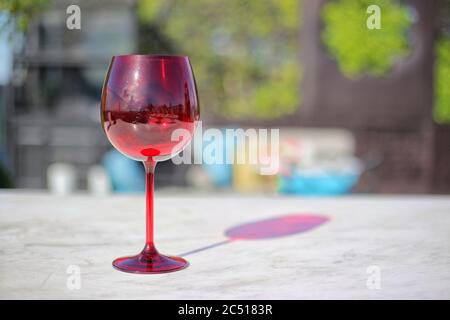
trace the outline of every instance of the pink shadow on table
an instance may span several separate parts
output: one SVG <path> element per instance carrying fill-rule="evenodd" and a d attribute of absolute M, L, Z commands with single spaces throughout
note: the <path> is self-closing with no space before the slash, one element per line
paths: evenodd
<path fill-rule="evenodd" d="M 228 239 L 203 247 L 182 254 L 179 256 L 186 256 L 236 241 L 243 240 L 260 240 L 278 238 L 305 232 L 313 229 L 328 221 L 330 218 L 324 215 L 308 214 L 290 214 L 281 216 L 252 222 L 235 226 L 226 230 L 224 234 Z"/>

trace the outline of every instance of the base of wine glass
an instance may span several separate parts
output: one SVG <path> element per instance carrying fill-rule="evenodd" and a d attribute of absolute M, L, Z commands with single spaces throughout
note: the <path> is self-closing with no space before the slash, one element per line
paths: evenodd
<path fill-rule="evenodd" d="M 186 260 L 180 257 L 162 255 L 152 246 L 146 246 L 141 253 L 135 256 L 117 258 L 117 259 L 113 261 L 113 267 L 120 271 L 132 273 L 145 274 L 165 273 L 177 271 L 186 268 L 189 264 Z"/>

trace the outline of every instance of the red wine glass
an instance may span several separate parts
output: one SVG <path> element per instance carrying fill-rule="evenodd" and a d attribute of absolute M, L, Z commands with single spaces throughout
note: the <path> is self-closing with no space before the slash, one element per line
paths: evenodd
<path fill-rule="evenodd" d="M 123 154 L 135 160 L 143 162 L 146 174 L 146 245 L 140 254 L 133 256 L 119 258 L 113 261 L 113 266 L 118 270 L 135 273 L 159 273 L 175 271 L 187 267 L 188 262 L 181 257 L 167 256 L 160 254 L 154 245 L 153 232 L 153 206 L 154 174 L 156 163 L 170 158 L 176 155 L 189 143 L 199 117 L 199 105 L 195 80 L 188 57 L 184 56 L 160 55 L 122 55 L 113 57 L 104 83 L 101 102 L 101 116 L 103 129 L 112 145 Z M 175 140 L 172 135 L 176 129 L 183 129 L 186 134 L 178 135 Z"/>

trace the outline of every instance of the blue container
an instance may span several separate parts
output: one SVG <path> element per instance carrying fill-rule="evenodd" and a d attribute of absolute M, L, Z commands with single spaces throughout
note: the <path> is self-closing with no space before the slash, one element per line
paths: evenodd
<path fill-rule="evenodd" d="M 350 192 L 351 188 L 355 185 L 359 178 L 359 174 L 347 173 L 336 173 L 332 172 L 328 173 L 312 174 L 303 174 L 300 172 L 296 172 L 289 176 L 280 176 L 278 181 L 279 185 L 278 191 L 283 194 L 291 194 L 311 196 L 317 196 L 340 195 L 345 194 Z"/>
<path fill-rule="evenodd" d="M 111 181 L 114 192 L 121 193 L 141 193 L 145 191 L 145 171 L 141 162 L 132 160 L 122 154 L 114 149 L 112 149 L 103 156 L 102 163 Z"/>

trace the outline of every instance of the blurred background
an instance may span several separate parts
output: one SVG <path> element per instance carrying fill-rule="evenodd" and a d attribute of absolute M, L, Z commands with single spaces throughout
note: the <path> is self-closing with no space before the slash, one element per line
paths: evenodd
<path fill-rule="evenodd" d="M 175 192 L 189 190 L 250 193 L 277 193 L 304 196 L 337 195 L 355 193 L 450 193 L 450 0 L 329 0 L 194 0 L 78 0 L 0 0 L 0 188 L 48 189 L 54 193 L 88 192 L 99 194 L 115 192 L 144 192 L 144 178 L 142 165 L 126 158 L 114 150 L 101 129 L 99 108 L 101 89 L 111 56 L 128 53 L 188 54 L 194 69 L 200 98 L 203 128 L 280 128 L 281 171 L 275 176 L 261 176 L 256 165 L 175 165 L 170 161 L 158 163 L 155 187 Z M 67 8 L 75 3 L 81 10 L 81 28 L 70 30 L 66 27 Z M 367 29 L 368 6 L 376 4 L 381 8 L 381 29 Z"/>

